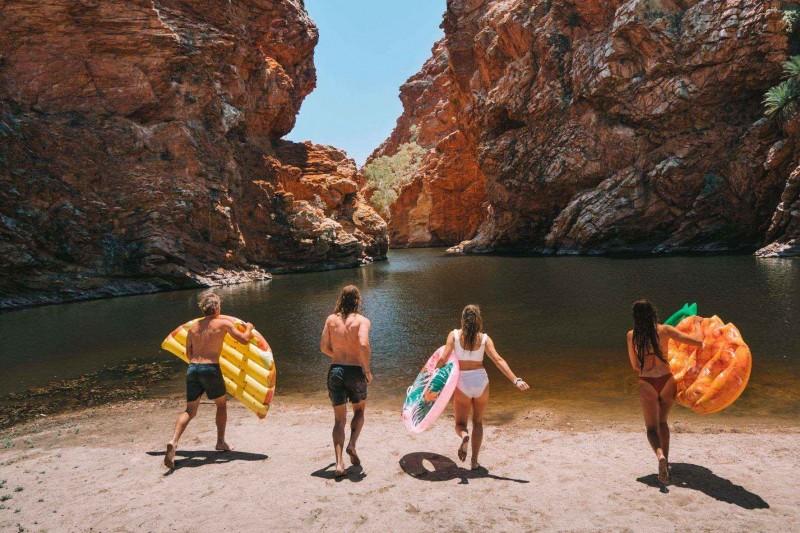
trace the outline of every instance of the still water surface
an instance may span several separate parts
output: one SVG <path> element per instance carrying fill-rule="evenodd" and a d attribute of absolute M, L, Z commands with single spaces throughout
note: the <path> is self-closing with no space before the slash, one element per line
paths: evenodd
<path fill-rule="evenodd" d="M 754 354 L 754 369 L 748 389 L 724 417 L 767 417 L 788 422 L 797 421 L 800 406 L 800 261 L 741 256 L 635 259 L 586 258 L 443 257 L 440 249 L 392 251 L 389 261 L 358 269 L 279 276 L 271 282 L 223 288 L 224 312 L 253 322 L 272 344 L 278 366 L 278 395 L 325 404 L 324 380 L 328 361 L 318 351 L 320 330 L 341 286 L 352 282 L 363 290 L 365 313 L 373 320 L 373 370 L 376 378 L 369 398 L 383 407 L 399 408 L 405 390 L 428 355 L 444 342 L 448 331 L 458 326 L 459 311 L 466 303 L 478 303 L 483 309 L 485 328 L 513 369 L 535 388 L 528 396 L 517 392 L 488 360 L 495 414 L 536 408 L 573 409 L 589 415 L 639 412 L 635 379 L 628 365 L 623 336 L 630 326 L 629 307 L 634 298 L 648 297 L 667 315 L 686 301 L 698 301 L 702 315 L 716 314 L 738 325 Z M 177 325 L 197 315 L 195 301 L 199 290 L 166 293 L 33 308 L 0 315 L 0 390 L 11 392 L 42 384 L 52 379 L 70 377 L 135 358 L 172 357 L 159 349 L 160 341 Z M 176 375 L 172 389 L 180 391 L 181 377 Z"/>

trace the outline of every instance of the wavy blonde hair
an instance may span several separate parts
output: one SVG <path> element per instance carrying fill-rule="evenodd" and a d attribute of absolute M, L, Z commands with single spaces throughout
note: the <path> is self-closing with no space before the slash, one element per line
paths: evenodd
<path fill-rule="evenodd" d="M 198 301 L 198 306 L 205 316 L 211 316 L 217 314 L 221 309 L 222 298 L 219 295 L 212 291 L 206 291 L 199 296 Z"/>

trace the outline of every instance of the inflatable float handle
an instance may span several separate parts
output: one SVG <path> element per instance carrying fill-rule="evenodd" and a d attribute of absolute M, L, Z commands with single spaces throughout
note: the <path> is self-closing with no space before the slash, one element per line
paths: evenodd
<path fill-rule="evenodd" d="M 698 313 L 698 307 L 696 303 L 685 303 L 682 308 L 681 308 L 666 319 L 663 323 L 674 327 L 678 325 L 684 318 L 697 315 Z"/>

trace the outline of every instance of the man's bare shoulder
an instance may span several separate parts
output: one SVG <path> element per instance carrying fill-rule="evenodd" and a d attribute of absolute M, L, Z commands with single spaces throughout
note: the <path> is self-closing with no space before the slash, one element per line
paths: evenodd
<path fill-rule="evenodd" d="M 208 329 L 215 330 L 227 330 L 231 329 L 235 327 L 235 323 L 228 318 L 224 317 L 218 317 L 208 321 Z"/>

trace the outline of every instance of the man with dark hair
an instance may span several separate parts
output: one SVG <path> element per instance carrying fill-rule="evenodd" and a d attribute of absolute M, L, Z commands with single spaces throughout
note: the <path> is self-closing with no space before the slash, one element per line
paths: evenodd
<path fill-rule="evenodd" d="M 367 395 L 367 385 L 373 380 L 370 367 L 371 349 L 369 339 L 370 321 L 360 314 L 361 295 L 357 287 L 349 285 L 342 289 L 333 314 L 327 317 L 321 337 L 320 350 L 331 359 L 327 380 L 329 396 L 333 406 L 335 419 L 332 435 L 336 460 L 335 476 L 339 477 L 345 475 L 343 456 L 347 410 L 346 405 L 349 399 L 353 409 L 350 438 L 346 450 L 354 467 L 361 464 L 356 451 L 357 440 L 363 426 Z"/>
<path fill-rule="evenodd" d="M 244 344 L 248 343 L 252 337 L 253 324 L 247 323 L 245 331 L 241 333 L 229 318 L 220 316 L 221 308 L 221 298 L 213 292 L 208 291 L 201 294 L 198 300 L 198 305 L 205 316 L 190 326 L 186 343 L 186 354 L 189 360 L 189 365 L 186 376 L 186 408 L 177 419 L 173 439 L 167 444 L 164 464 L 170 469 L 174 468 L 174 459 L 179 439 L 198 409 L 201 395 L 205 392 L 208 398 L 216 404 L 216 414 L 217 436 L 216 451 L 228 451 L 232 449 L 225 441 L 225 433 L 227 417 L 225 386 L 219 364 L 219 359 L 225 336 L 229 334 L 238 341 Z"/>

